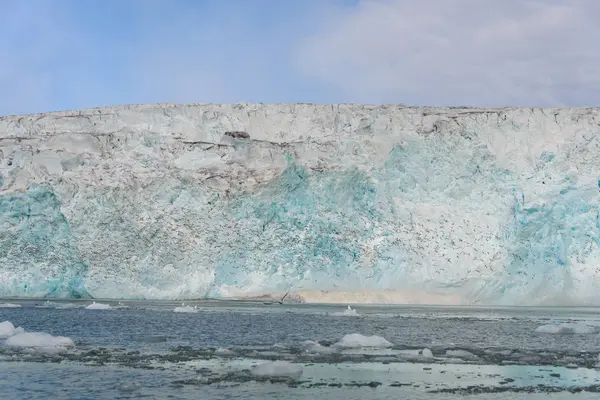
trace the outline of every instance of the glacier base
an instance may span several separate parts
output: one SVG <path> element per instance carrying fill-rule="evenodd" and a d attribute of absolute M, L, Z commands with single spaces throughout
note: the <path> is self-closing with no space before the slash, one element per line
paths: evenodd
<path fill-rule="evenodd" d="M 562 109 L 495 109 L 293 104 L 171 105 L 125 106 L 0 118 L 0 296 L 167 299 L 216 297 L 275 298 L 289 290 L 296 301 L 531 305 L 548 304 L 599 304 L 595 291 L 600 283 L 599 110 L 594 108 Z"/>

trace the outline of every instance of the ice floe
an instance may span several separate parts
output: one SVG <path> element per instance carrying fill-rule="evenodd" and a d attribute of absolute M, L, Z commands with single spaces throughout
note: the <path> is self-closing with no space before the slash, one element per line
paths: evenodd
<path fill-rule="evenodd" d="M 308 353 L 329 354 L 339 352 L 339 348 L 324 346 L 319 343 L 315 341 L 307 340 L 302 343 L 302 347 L 305 352 Z"/>
<path fill-rule="evenodd" d="M 43 353 L 59 353 L 65 351 L 67 348 L 76 346 L 71 338 L 60 336 L 54 336 L 45 332 L 26 332 L 24 328 L 20 327 L 15 328 L 11 321 L 5 321 L 0 324 L 0 339 L 5 339 L 2 344 L 7 347 Z"/>
<path fill-rule="evenodd" d="M 5 339 L 10 337 L 18 333 L 20 333 L 24 332 L 24 328 L 20 327 L 15 328 L 13 324 L 9 321 L 5 321 L 1 323 L 0 324 L 0 339 Z"/>
<path fill-rule="evenodd" d="M 357 333 L 349 334 L 344 336 L 337 342 L 332 346 L 340 348 L 383 348 L 392 347 L 392 343 L 388 341 L 384 338 L 375 335 L 369 336 L 365 336 L 361 334 Z"/>
<path fill-rule="evenodd" d="M 56 336 L 43 332 L 22 332 L 14 335 L 5 340 L 5 345 L 9 347 L 45 348 L 58 347 L 74 347 L 74 343 L 69 337 Z"/>
<path fill-rule="evenodd" d="M 536 333 L 557 334 L 594 334 L 600 332 L 600 327 L 580 324 L 566 323 L 562 324 L 550 324 L 539 326 L 535 331 Z"/>
<path fill-rule="evenodd" d="M 300 365 L 291 363 L 286 361 L 275 361 L 271 362 L 266 362 L 256 366 L 251 370 L 251 374 L 255 376 L 264 377 L 276 377 L 299 378 L 303 374 L 303 369 Z"/>
<path fill-rule="evenodd" d="M 90 310 L 105 310 L 112 309 L 112 307 L 108 304 L 100 303 L 96 303 L 95 301 L 92 303 L 85 307 L 85 309 Z"/>
<path fill-rule="evenodd" d="M 424 348 L 421 352 L 421 356 L 425 358 L 433 358 L 433 354 L 431 350 L 427 348 Z"/>
<path fill-rule="evenodd" d="M 22 306 L 21 304 L 9 303 L 0 303 L 0 308 L 21 308 Z"/>
<path fill-rule="evenodd" d="M 183 303 L 181 304 L 183 305 L 176 307 L 173 311 L 173 312 L 180 313 L 197 313 L 198 311 L 197 307 L 195 305 L 194 307 L 188 306 Z"/>

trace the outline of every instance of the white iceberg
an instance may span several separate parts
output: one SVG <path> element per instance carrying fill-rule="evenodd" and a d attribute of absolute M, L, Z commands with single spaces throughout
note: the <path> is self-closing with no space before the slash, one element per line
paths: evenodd
<path fill-rule="evenodd" d="M 85 307 L 85 309 L 90 310 L 107 310 L 112 308 L 109 304 L 97 303 L 94 301 L 93 303 Z"/>
<path fill-rule="evenodd" d="M 255 376 L 264 377 L 279 377 L 298 378 L 302 376 L 303 370 L 301 366 L 296 364 L 291 363 L 286 361 L 275 361 L 271 362 L 267 362 L 259 365 L 255 367 L 251 370 L 251 374 Z"/>
<path fill-rule="evenodd" d="M 447 357 L 456 358 L 467 360 L 475 360 L 479 358 L 474 354 L 470 352 L 465 350 L 458 349 L 456 350 L 448 350 L 446 351 L 446 355 Z"/>
<path fill-rule="evenodd" d="M 73 341 L 69 337 L 56 336 L 43 332 L 22 332 L 14 335 L 5 340 L 4 344 L 8 347 L 23 349 L 30 349 L 37 352 L 50 353 L 57 353 L 66 351 L 67 348 L 75 346 Z"/>
<path fill-rule="evenodd" d="M 332 347 L 347 348 L 382 348 L 393 347 L 392 343 L 388 341 L 384 338 L 379 336 L 374 335 L 370 336 L 366 336 L 356 333 L 348 334 L 343 337 L 337 342 Z"/>
<path fill-rule="evenodd" d="M 19 327 L 15 328 L 13 324 L 9 321 L 5 321 L 1 323 L 0 324 L 0 339 L 5 339 L 10 337 L 18 333 L 21 333 L 26 331 L 21 327 Z"/>
<path fill-rule="evenodd" d="M 427 358 L 433 358 L 433 354 L 431 350 L 427 348 L 424 348 L 421 353 L 422 357 Z"/>
<path fill-rule="evenodd" d="M 355 310 L 357 309 L 353 309 L 348 305 L 346 310 L 345 310 L 342 312 L 335 312 L 330 315 L 334 316 L 360 316 L 360 314 Z"/>
<path fill-rule="evenodd" d="M 310 353 L 330 354 L 335 353 L 339 351 L 339 349 L 334 347 L 330 347 L 324 346 L 319 343 L 315 341 L 309 340 L 302 342 L 302 346 L 305 352 Z"/>
<path fill-rule="evenodd" d="M 197 313 L 198 311 L 197 307 L 196 306 L 192 307 L 191 306 L 187 306 L 182 303 L 182 306 L 176 307 L 173 311 L 173 312 L 180 313 Z"/>
<path fill-rule="evenodd" d="M 0 308 L 21 308 L 22 306 L 21 304 L 9 303 L 0 303 Z"/>
<path fill-rule="evenodd" d="M 600 327 L 580 324 L 566 323 L 562 324 L 550 324 L 539 326 L 535 331 L 536 333 L 555 334 L 594 334 L 600 332 Z"/>

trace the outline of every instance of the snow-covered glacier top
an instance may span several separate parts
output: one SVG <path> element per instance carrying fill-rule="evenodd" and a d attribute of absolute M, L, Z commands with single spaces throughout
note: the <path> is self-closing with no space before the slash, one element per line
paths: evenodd
<path fill-rule="evenodd" d="M 0 118 L 0 296 L 82 296 L 122 298 L 182 298 L 246 296 L 293 291 L 289 298 L 308 301 L 478 303 L 503 304 L 597 304 L 595 293 L 600 281 L 599 109 L 497 109 L 295 104 L 174 105 L 170 104 L 114 107 Z"/>

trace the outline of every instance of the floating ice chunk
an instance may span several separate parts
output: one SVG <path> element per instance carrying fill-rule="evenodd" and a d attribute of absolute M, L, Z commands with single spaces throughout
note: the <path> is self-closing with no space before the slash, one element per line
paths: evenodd
<path fill-rule="evenodd" d="M 421 353 L 421 355 L 425 358 L 433 358 L 433 354 L 431 350 L 427 348 L 424 348 Z"/>
<path fill-rule="evenodd" d="M 251 370 L 251 374 L 255 376 L 266 377 L 279 377 L 298 378 L 302 375 L 303 371 L 302 367 L 296 364 L 291 363 L 286 361 L 276 361 L 272 362 L 267 362 L 259 365 L 255 367 Z"/>
<path fill-rule="evenodd" d="M 381 337 L 376 335 L 370 336 L 366 336 L 356 333 L 346 335 L 332 346 L 343 348 L 382 348 L 391 347 L 392 343 Z"/>
<path fill-rule="evenodd" d="M 353 309 L 348 305 L 346 310 L 345 310 L 342 312 L 335 312 L 330 315 L 334 316 L 360 316 L 356 310 L 357 309 Z"/>
<path fill-rule="evenodd" d="M 18 348 L 29 348 L 39 352 L 50 353 L 55 353 L 64 351 L 69 347 L 74 347 L 74 343 L 69 337 L 54 336 L 44 332 L 22 332 L 14 335 L 5 340 L 4 344 L 9 347 Z"/>
<path fill-rule="evenodd" d="M 23 328 L 15 328 L 13 324 L 9 321 L 5 321 L 1 323 L 0 324 L 0 339 L 5 339 L 14 335 L 20 332 L 20 331 L 24 331 Z"/>
<path fill-rule="evenodd" d="M 182 303 L 182 306 L 176 307 L 173 311 L 177 313 L 197 313 L 198 311 L 197 307 L 196 306 L 192 307 L 191 306 L 187 306 Z"/>
<path fill-rule="evenodd" d="M 473 360 L 478 359 L 478 357 L 469 351 L 463 350 L 457 349 L 459 350 L 447 350 L 446 352 L 446 356 L 454 358 L 457 358 L 465 360 Z"/>
<path fill-rule="evenodd" d="M 54 308 L 59 309 L 68 309 L 79 308 L 80 306 L 80 305 L 73 303 L 57 303 L 56 307 Z"/>
<path fill-rule="evenodd" d="M 307 340 L 302 343 L 302 346 L 304 350 L 308 353 L 314 353 L 329 354 L 338 352 L 338 349 L 336 348 L 324 346 L 319 343 L 315 341 Z"/>
<path fill-rule="evenodd" d="M 97 303 L 94 301 L 93 303 L 85 307 L 85 309 L 92 310 L 107 310 L 112 308 L 109 304 Z"/>
<path fill-rule="evenodd" d="M 535 331 L 536 333 L 559 334 L 594 334 L 600 332 L 600 327 L 596 326 L 592 326 L 580 324 L 570 324 L 566 323 L 564 324 L 550 324 L 539 326 Z"/>
<path fill-rule="evenodd" d="M 139 383 L 135 382 L 129 382 L 127 383 L 123 383 L 118 386 L 118 390 L 124 392 L 132 392 L 137 390 L 142 387 L 141 386 Z"/>
<path fill-rule="evenodd" d="M 232 355 L 236 354 L 235 352 L 229 349 L 220 347 L 216 349 L 214 353 L 216 355 Z"/>
<path fill-rule="evenodd" d="M 80 307 L 76 304 L 70 303 L 63 303 L 57 302 L 45 301 L 44 303 L 40 304 L 34 306 L 34 308 L 39 308 L 60 309 L 67 309 Z"/>
<path fill-rule="evenodd" d="M 21 308 L 22 306 L 21 304 L 9 303 L 0 303 L 0 308 Z"/>

